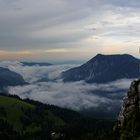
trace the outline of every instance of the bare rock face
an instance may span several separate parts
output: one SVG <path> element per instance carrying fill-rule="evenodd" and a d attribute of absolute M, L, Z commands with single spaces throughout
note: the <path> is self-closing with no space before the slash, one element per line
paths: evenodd
<path fill-rule="evenodd" d="M 129 115 L 132 115 L 135 110 L 139 110 L 140 108 L 140 79 L 138 80 L 133 81 L 130 87 L 126 96 L 127 97 L 124 97 L 123 101 L 123 105 L 118 118 L 118 127 L 123 127 L 124 125 L 125 120 L 129 120 L 127 119 L 131 116 Z"/>

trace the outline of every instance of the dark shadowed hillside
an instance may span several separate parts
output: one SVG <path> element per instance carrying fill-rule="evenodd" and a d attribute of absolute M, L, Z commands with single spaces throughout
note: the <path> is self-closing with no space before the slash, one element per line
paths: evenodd
<path fill-rule="evenodd" d="M 10 69 L 0 67 L 0 89 L 3 89 L 4 87 L 11 86 L 23 85 L 26 84 L 26 83 L 22 77 L 22 76 L 18 74 L 15 72 L 8 70 Z"/>

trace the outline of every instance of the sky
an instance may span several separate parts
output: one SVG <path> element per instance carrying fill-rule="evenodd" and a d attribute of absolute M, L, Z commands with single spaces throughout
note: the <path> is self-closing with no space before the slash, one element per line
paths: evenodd
<path fill-rule="evenodd" d="M 9 60 L 32 61 L 39 61 L 57 63 L 70 61 L 68 62 L 86 61 L 94 56 L 98 53 L 109 54 L 128 53 L 138 57 L 138 46 L 140 46 L 140 40 L 139 42 L 140 32 L 140 0 L 0 0 L 0 60 Z"/>

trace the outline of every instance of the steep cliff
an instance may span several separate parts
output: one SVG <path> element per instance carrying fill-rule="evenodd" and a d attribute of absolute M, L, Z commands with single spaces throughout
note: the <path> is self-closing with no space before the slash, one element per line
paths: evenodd
<path fill-rule="evenodd" d="M 123 105 L 120 113 L 118 118 L 117 129 L 118 134 L 119 138 L 117 139 L 122 140 L 140 140 L 140 79 L 138 80 L 133 81 L 130 87 L 126 96 L 123 100 Z"/>

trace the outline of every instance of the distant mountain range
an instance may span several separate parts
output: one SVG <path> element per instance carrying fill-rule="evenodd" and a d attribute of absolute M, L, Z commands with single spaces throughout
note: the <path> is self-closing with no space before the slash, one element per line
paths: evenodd
<path fill-rule="evenodd" d="M 46 62 L 42 63 L 44 62 L 20 62 L 25 66 L 36 66 L 34 65 L 43 66 L 49 66 L 53 64 L 48 63 L 44 63 Z"/>
<path fill-rule="evenodd" d="M 11 86 L 23 85 L 26 84 L 26 83 L 22 77 L 22 76 L 18 74 L 15 72 L 8 70 L 10 69 L 0 67 L 0 89 L 3 89 L 4 87 Z"/>
<path fill-rule="evenodd" d="M 74 68 L 73 68 L 62 73 L 62 77 L 65 82 L 72 81 L 78 81 L 83 80 L 89 83 L 101 83 L 110 82 L 118 79 L 129 78 L 137 78 L 139 74 L 139 66 L 140 60 L 132 56 L 127 54 L 117 55 L 105 55 L 99 54 L 97 55 L 86 63 L 78 67 Z"/>

